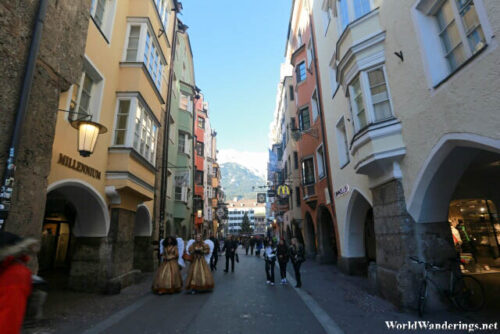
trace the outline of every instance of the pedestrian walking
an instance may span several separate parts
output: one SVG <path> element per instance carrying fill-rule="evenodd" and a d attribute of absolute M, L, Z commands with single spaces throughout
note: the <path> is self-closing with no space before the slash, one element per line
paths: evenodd
<path fill-rule="evenodd" d="M 32 290 L 32 273 L 26 264 L 29 260 L 28 254 L 32 253 L 38 242 L 30 238 L 21 238 L 20 236 L 7 232 L 0 232 L 0 331 L 4 334 L 15 334 L 20 333 L 25 314 L 28 299 Z"/>
<path fill-rule="evenodd" d="M 296 281 L 297 281 L 296 288 L 300 288 L 302 285 L 300 271 L 301 264 L 305 261 L 304 249 L 302 245 L 298 242 L 297 238 L 292 238 L 292 244 L 290 248 L 290 253 L 289 251 L 290 256 L 294 269 Z"/>
<path fill-rule="evenodd" d="M 153 281 L 152 290 L 156 293 L 161 295 L 166 293 L 169 294 L 180 292 L 182 288 L 182 278 L 180 273 L 178 261 L 179 257 L 179 253 L 177 241 L 174 237 L 170 236 L 163 241 L 163 248 L 162 261 L 157 271 Z"/>
<path fill-rule="evenodd" d="M 214 280 L 207 263 L 205 256 L 210 253 L 210 247 L 202 239 L 200 234 L 195 237 L 195 241 L 189 246 L 188 251 L 191 256 L 191 260 L 185 284 L 185 290 L 191 290 L 192 295 L 199 291 L 211 291 L 214 287 Z"/>
<path fill-rule="evenodd" d="M 265 267 L 267 279 L 266 283 L 272 285 L 274 285 L 275 281 L 275 276 L 274 272 L 276 259 L 276 248 L 274 247 L 274 243 L 270 240 L 268 240 L 265 247 L 264 251 Z"/>
<path fill-rule="evenodd" d="M 286 270 L 287 264 L 289 260 L 289 250 L 286 244 L 284 239 L 280 239 L 277 249 L 277 254 L 278 262 L 280 269 L 281 282 L 282 284 L 286 284 L 287 283 L 286 274 Z"/>
<path fill-rule="evenodd" d="M 260 253 L 262 248 L 263 248 L 263 244 L 262 240 L 259 239 L 256 244 L 256 256 L 259 257 L 260 257 Z"/>
<path fill-rule="evenodd" d="M 254 253 L 254 249 L 256 241 L 254 237 L 252 236 L 250 239 L 250 240 L 249 244 L 250 243 L 251 254 L 253 257 Z"/>
<path fill-rule="evenodd" d="M 210 259 L 210 267 L 211 271 L 217 270 L 218 254 L 220 250 L 220 246 L 218 240 L 213 236 L 210 238 L 214 244 L 214 249 L 212 255 Z"/>
<path fill-rule="evenodd" d="M 248 255 L 249 251 L 250 243 L 248 238 L 245 238 L 244 243 L 244 244 L 246 255 Z"/>
<path fill-rule="evenodd" d="M 226 258 L 226 264 L 224 272 L 228 273 L 229 265 L 229 261 L 231 261 L 231 271 L 234 272 L 234 267 L 235 255 L 237 247 L 237 241 L 233 240 L 233 239 L 232 235 L 229 235 L 227 240 L 224 242 L 224 246 L 222 250 L 225 254 Z"/>

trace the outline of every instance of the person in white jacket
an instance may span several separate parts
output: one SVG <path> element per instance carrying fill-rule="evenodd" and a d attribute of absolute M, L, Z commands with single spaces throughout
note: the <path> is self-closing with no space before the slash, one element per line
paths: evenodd
<path fill-rule="evenodd" d="M 264 252 L 265 265 L 267 280 L 266 284 L 274 285 L 275 277 L 274 273 L 276 258 L 276 248 L 272 240 L 268 240 L 265 247 Z"/>

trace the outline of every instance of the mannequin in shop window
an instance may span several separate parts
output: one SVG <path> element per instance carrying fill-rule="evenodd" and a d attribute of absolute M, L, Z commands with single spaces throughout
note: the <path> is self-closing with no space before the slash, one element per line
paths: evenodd
<path fill-rule="evenodd" d="M 452 236 L 455 248 L 458 254 L 459 253 L 461 252 L 461 247 L 463 243 L 459 230 L 457 229 L 458 221 L 449 221 L 452 234 Z"/>

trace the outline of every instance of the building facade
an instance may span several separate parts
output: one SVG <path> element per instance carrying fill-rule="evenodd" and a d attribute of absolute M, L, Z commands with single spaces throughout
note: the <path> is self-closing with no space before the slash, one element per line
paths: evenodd
<path fill-rule="evenodd" d="M 154 260 L 152 243 L 154 230 L 153 203 L 158 162 L 157 157 L 160 132 L 165 120 L 171 50 L 177 4 L 173 1 L 129 1 L 118 5 L 116 1 L 93 1 L 90 9 L 91 17 L 79 80 L 59 99 L 59 109 L 70 110 L 70 113 L 60 113 L 57 118 L 55 139 L 53 144 L 51 169 L 48 177 L 47 200 L 42 232 L 42 248 L 40 254 L 40 268 L 42 272 L 62 268 L 68 270 L 68 286 L 75 290 L 116 292 L 133 281 L 137 272 L 154 270 Z M 79 156 L 74 148 L 84 139 L 77 137 L 71 123 L 82 119 L 90 120 L 107 128 L 107 132 L 99 136 L 93 153 L 89 156 Z M 108 55 L 102 58 L 103 49 Z M 157 31 L 165 32 L 158 36 Z"/>
<path fill-rule="evenodd" d="M 228 206 L 228 233 L 234 235 L 239 235 L 241 232 L 241 225 L 243 221 L 243 218 L 246 214 L 249 219 L 250 223 L 250 227 L 255 231 L 256 227 L 256 210 L 258 213 L 259 223 L 262 218 L 262 212 L 265 211 L 265 204 L 256 203 L 254 200 L 238 200 L 236 201 L 231 201 Z"/>
<path fill-rule="evenodd" d="M 384 297 L 403 307 L 415 307 L 421 271 L 408 258 L 414 255 L 430 263 L 447 264 L 448 259 L 458 254 L 462 260 L 461 269 L 479 279 L 498 270 L 500 231 L 498 220 L 500 161 L 500 139 L 498 128 L 500 121 L 498 90 L 500 86 L 498 63 L 500 55 L 495 37 L 500 29 L 500 19 L 493 14 L 500 10 L 499 3 L 492 1 L 413 0 L 399 1 L 312 1 L 312 11 L 317 39 L 317 53 L 330 152 L 329 159 L 333 180 L 339 236 L 339 267 L 347 273 L 367 274 Z M 437 297 L 432 303 L 439 306 Z"/>
<path fill-rule="evenodd" d="M 58 116 L 59 98 L 80 80 L 83 56 L 85 49 L 89 18 L 90 1 L 81 1 L 76 4 L 46 2 L 45 17 L 58 17 L 58 20 L 48 20 L 41 17 L 39 48 L 37 53 L 29 46 L 35 38 L 34 26 L 41 2 L 16 3 L 4 2 L 0 3 L 0 11 L 5 15 L 0 33 L 2 61 L 0 65 L 1 78 L 6 82 L 0 87 L 0 100 L 2 107 L 2 117 L 0 117 L 0 128 L 3 134 L 0 139 L 0 176 L 7 178 L 7 162 L 11 153 L 16 157 L 10 167 L 16 166 L 14 178 L 3 183 L 0 213 L 0 229 L 24 236 L 29 236 L 39 239 L 44 215 L 47 180 L 51 165 L 52 145 Z M 27 71 L 27 65 L 30 53 L 35 64 L 30 94 L 22 98 L 23 77 Z M 19 121 L 18 133 L 20 140 L 16 152 L 10 150 L 16 124 L 16 114 L 26 102 L 26 117 Z M 35 273 L 38 269 L 38 262 L 35 258 L 30 261 L 30 267 Z M 71 147 L 71 152 L 76 154 L 76 144 Z M 72 138 L 77 137 L 74 129 L 71 134 Z"/>

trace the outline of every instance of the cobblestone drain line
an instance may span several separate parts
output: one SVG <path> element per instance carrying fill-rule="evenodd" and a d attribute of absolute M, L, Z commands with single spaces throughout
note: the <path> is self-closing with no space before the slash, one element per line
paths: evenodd
<path fill-rule="evenodd" d="M 110 316 L 106 320 L 102 321 L 95 326 L 83 332 L 82 334 L 98 334 L 103 332 L 112 326 L 120 321 L 128 315 L 135 311 L 151 300 L 157 296 L 150 294 L 140 299 L 136 302 Z"/>
<path fill-rule="evenodd" d="M 327 334 L 344 334 L 343 330 L 337 324 L 327 313 L 314 299 L 313 297 L 300 288 L 295 288 L 296 281 L 289 271 L 287 271 L 287 280 L 290 284 L 295 290 L 304 303 L 309 309 L 321 325 L 325 330 Z M 261 259 L 265 261 L 262 257 Z"/>
<path fill-rule="evenodd" d="M 300 288 L 295 288 L 296 282 L 294 278 L 291 273 L 287 271 L 287 280 L 295 290 L 299 296 L 305 304 L 313 314 L 328 334 L 344 334 L 343 330 L 339 327 L 335 321 L 328 315 L 314 299 L 313 297 Z"/>

